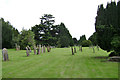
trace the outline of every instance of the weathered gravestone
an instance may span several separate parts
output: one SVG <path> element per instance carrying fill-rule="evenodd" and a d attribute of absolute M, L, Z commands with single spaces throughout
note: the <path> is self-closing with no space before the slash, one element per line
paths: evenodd
<path fill-rule="evenodd" d="M 40 54 L 40 50 L 41 46 L 40 44 L 37 48 L 37 55 Z"/>
<path fill-rule="evenodd" d="M 15 44 L 16 48 L 16 50 L 18 50 L 18 46 L 19 45 Z"/>
<path fill-rule="evenodd" d="M 20 46 L 18 46 L 18 50 L 20 50 Z"/>
<path fill-rule="evenodd" d="M 29 51 L 27 46 L 26 48 L 26 53 L 28 57 L 29 55 Z"/>
<path fill-rule="evenodd" d="M 41 48 L 41 52 L 43 53 L 43 45 Z"/>
<path fill-rule="evenodd" d="M 43 52 L 45 53 L 46 51 L 45 44 L 44 47 L 42 48 L 44 48 Z"/>
<path fill-rule="evenodd" d="M 30 47 L 28 46 L 27 45 L 29 52 L 32 52 Z"/>
<path fill-rule="evenodd" d="M 8 61 L 9 60 L 8 56 L 8 52 L 6 48 L 3 48 L 2 52 L 3 58 L 4 61 Z"/>
<path fill-rule="evenodd" d="M 74 55 L 73 47 L 71 47 L 72 55 Z"/>
<path fill-rule="evenodd" d="M 47 46 L 47 50 L 49 53 L 51 49 L 50 46 Z"/>
<path fill-rule="evenodd" d="M 97 44 L 97 48 L 99 52 L 99 46 Z"/>
<path fill-rule="evenodd" d="M 74 53 L 76 53 L 76 47 L 74 45 Z"/>
<path fill-rule="evenodd" d="M 34 46 L 34 53 L 36 56 L 36 46 Z"/>
<path fill-rule="evenodd" d="M 79 49 L 82 53 L 82 46 L 80 46 Z"/>
<path fill-rule="evenodd" d="M 94 45 L 93 47 L 92 45 L 93 51 L 94 54 L 95 52 Z"/>

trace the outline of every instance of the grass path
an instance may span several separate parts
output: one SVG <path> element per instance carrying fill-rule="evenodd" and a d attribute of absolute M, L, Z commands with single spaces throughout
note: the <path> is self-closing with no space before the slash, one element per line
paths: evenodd
<path fill-rule="evenodd" d="M 5 78 L 118 78 L 118 63 L 114 62 L 101 62 L 105 60 L 104 57 L 108 56 L 108 53 L 100 49 L 100 51 L 97 51 L 97 49 L 94 50 L 97 52 L 93 53 L 91 48 L 90 50 L 88 47 L 84 47 L 83 50 L 83 52 L 78 51 L 78 47 L 77 49 L 77 53 L 74 53 L 76 54 L 72 56 L 70 48 L 54 48 L 49 54 L 48 52 L 38 55 L 34 55 L 33 50 L 29 57 L 26 57 L 26 52 L 25 50 L 17 51 L 13 50 L 15 49 L 10 49 L 8 50 L 9 54 L 10 61 L 6 62 L 3 61 L 2 66 L 2 77 Z M 99 58 L 100 56 L 102 59 Z M 98 58 L 94 58 L 97 57 L 99 57 Z"/>

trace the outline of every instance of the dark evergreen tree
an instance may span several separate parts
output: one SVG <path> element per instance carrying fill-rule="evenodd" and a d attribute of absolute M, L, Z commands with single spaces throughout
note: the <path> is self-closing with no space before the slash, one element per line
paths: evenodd
<path fill-rule="evenodd" d="M 81 35 L 83 36 L 80 36 L 80 38 L 78 42 L 79 45 L 81 45 L 82 41 L 86 40 L 86 36 L 85 35 Z"/>

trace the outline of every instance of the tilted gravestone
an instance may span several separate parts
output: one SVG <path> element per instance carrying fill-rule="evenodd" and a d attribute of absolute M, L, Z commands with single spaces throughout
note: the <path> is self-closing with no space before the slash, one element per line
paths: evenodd
<path fill-rule="evenodd" d="M 73 47 L 71 47 L 72 55 L 74 55 Z"/>
<path fill-rule="evenodd" d="M 27 46 L 26 48 L 26 53 L 28 57 L 29 55 L 29 51 Z"/>
<path fill-rule="evenodd" d="M 34 53 L 36 56 L 36 46 L 34 46 Z"/>
<path fill-rule="evenodd" d="M 8 52 L 6 48 L 3 48 L 2 52 L 3 58 L 4 61 L 8 61 L 9 60 L 8 56 Z"/>
<path fill-rule="evenodd" d="M 28 46 L 27 45 L 29 52 L 32 52 L 30 47 Z"/>
<path fill-rule="evenodd" d="M 44 49 L 43 51 L 45 54 L 46 50 L 45 45 L 43 47 Z"/>

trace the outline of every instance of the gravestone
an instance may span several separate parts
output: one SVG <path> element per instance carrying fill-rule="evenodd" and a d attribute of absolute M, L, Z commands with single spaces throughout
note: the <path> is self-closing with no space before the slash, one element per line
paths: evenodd
<path fill-rule="evenodd" d="M 34 53 L 36 56 L 36 46 L 34 46 Z"/>
<path fill-rule="evenodd" d="M 29 51 L 27 46 L 26 48 L 26 53 L 28 57 L 29 55 Z"/>
<path fill-rule="evenodd" d="M 29 52 L 32 52 L 30 47 L 28 46 L 27 45 Z"/>
<path fill-rule="evenodd" d="M 82 46 L 80 46 L 80 50 L 82 53 Z"/>
<path fill-rule="evenodd" d="M 9 60 L 8 56 L 8 52 L 6 48 L 3 48 L 2 52 L 3 58 L 4 61 L 8 61 Z"/>
<path fill-rule="evenodd" d="M 47 46 L 47 51 L 50 52 L 50 46 Z"/>
<path fill-rule="evenodd" d="M 44 47 L 42 48 L 44 48 L 43 52 L 45 53 L 46 51 L 45 44 Z"/>
<path fill-rule="evenodd" d="M 93 47 L 93 53 L 95 53 L 95 50 L 93 45 L 92 49 Z"/>
<path fill-rule="evenodd" d="M 38 45 L 37 50 L 37 55 L 41 53 L 40 52 L 41 45 Z"/>
<path fill-rule="evenodd" d="M 43 45 L 41 48 L 41 52 L 43 53 Z"/>
<path fill-rule="evenodd" d="M 76 53 L 76 47 L 74 45 L 74 53 Z"/>
<path fill-rule="evenodd" d="M 20 46 L 18 46 L 18 50 L 20 50 Z"/>
<path fill-rule="evenodd" d="M 72 55 L 74 55 L 73 48 L 74 47 L 71 47 Z"/>
<path fill-rule="evenodd" d="M 15 44 L 17 52 L 18 50 L 18 45 L 16 44 Z"/>
<path fill-rule="evenodd" d="M 97 48 L 99 52 L 99 46 L 97 44 Z"/>

